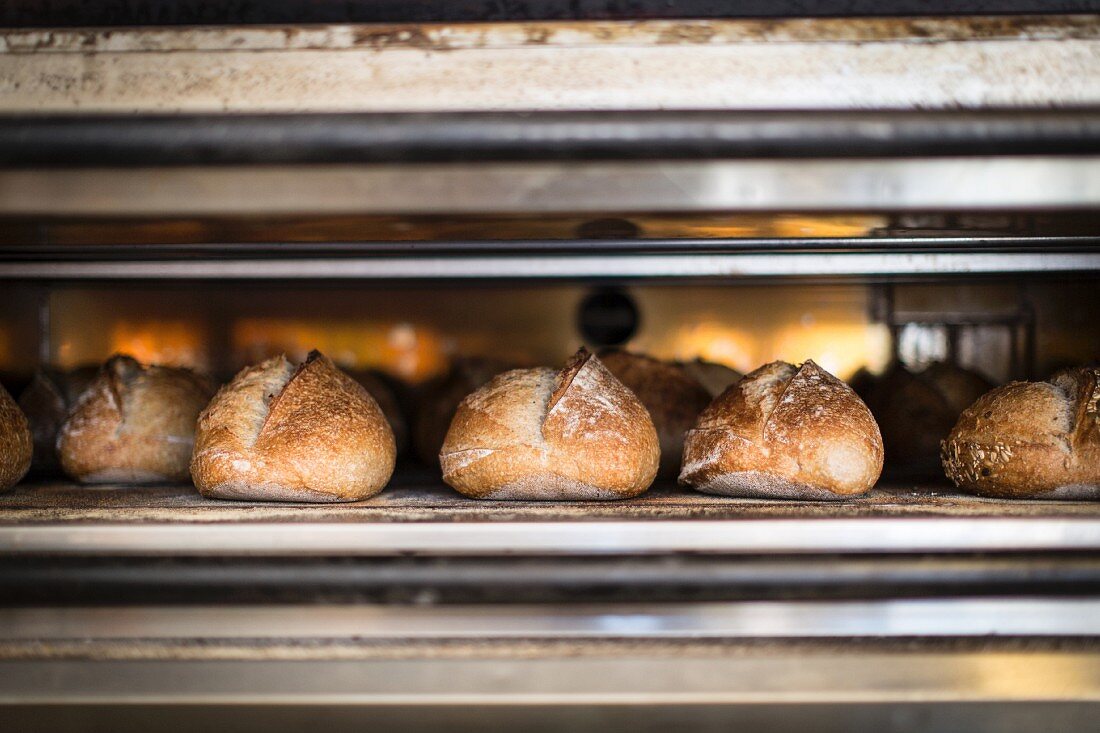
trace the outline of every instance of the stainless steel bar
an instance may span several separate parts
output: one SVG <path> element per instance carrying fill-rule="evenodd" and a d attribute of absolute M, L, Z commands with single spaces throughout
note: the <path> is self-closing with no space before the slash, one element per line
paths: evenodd
<path fill-rule="evenodd" d="M 387 279 L 632 278 L 941 275 L 1100 272 L 1100 252 L 1057 253 L 876 252 L 843 254 L 837 253 L 606 255 L 398 257 L 170 260 L 162 261 L 0 261 L 0 279 L 42 280 L 167 279 L 305 279 Z"/>
<path fill-rule="evenodd" d="M 643 554 L 676 552 L 745 553 L 914 553 L 1055 550 L 1100 550 L 1100 519 L 1094 518 L 932 518 L 772 519 L 733 521 L 666 521 L 395 523 L 356 523 L 346 522 L 195 524 L 53 524 L 0 526 L 0 552 L 14 554 L 193 555 L 226 554 L 273 556 L 304 555 L 388 555 L 412 553 L 430 555 L 562 555 Z"/>
<path fill-rule="evenodd" d="M 39 216 L 120 215 L 367 214 L 581 213 L 599 212 L 869 211 L 1087 208 L 1100 206 L 1100 156 L 1034 156 L 836 159 L 487 163 L 186 167 L 107 169 L 0 170 L 0 215 Z"/>
<path fill-rule="evenodd" d="M 124 640 L 129 639 L 332 639 L 350 637 L 361 639 L 477 639 L 542 638 L 581 639 L 615 638 L 670 639 L 1027 636 L 1100 637 L 1100 599 L 963 598 L 905 600 L 694 603 L 674 604 L 447 605 L 420 607 L 397 605 L 330 605 L 51 607 L 0 608 L 0 641 Z"/>
<path fill-rule="evenodd" d="M 246 660 L 172 659 L 130 661 L 28 660 L 0 662 L 0 704 L 247 704 L 406 705 L 421 704 L 496 705 L 627 704 L 648 706 L 667 704 L 942 702 L 973 701 L 1100 701 L 1100 653 L 1093 651 L 972 652 L 861 650 L 850 645 L 840 649 L 766 650 L 736 654 L 681 650 L 673 656 L 640 648 L 630 653 L 604 653 L 500 656 L 487 653 L 458 656 L 430 655 L 403 659 L 305 660 L 282 662 L 270 658 Z"/>

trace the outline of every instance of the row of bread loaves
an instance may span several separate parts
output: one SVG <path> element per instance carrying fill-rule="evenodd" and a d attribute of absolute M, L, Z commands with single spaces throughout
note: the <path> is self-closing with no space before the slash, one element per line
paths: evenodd
<path fill-rule="evenodd" d="M 848 386 L 809 360 L 798 367 L 780 361 L 768 364 L 727 387 L 713 400 L 688 367 L 623 352 L 606 352 L 601 360 L 582 349 L 560 370 L 542 368 L 505 371 L 466 395 L 455 410 L 438 455 L 446 482 L 468 497 L 505 499 L 610 499 L 634 496 L 646 490 L 658 472 L 679 469 L 680 483 L 708 493 L 756 497 L 840 499 L 865 493 L 876 483 L 882 467 L 883 443 L 872 412 Z M 235 499 L 341 501 L 366 498 L 380 491 L 394 471 L 395 437 L 383 410 L 365 388 L 315 351 L 301 366 L 278 357 L 243 370 L 211 399 L 211 385 L 188 370 L 142 365 L 127 357 L 111 358 L 77 397 L 65 389 L 63 377 L 39 378 L 23 397 L 23 405 L 36 416 L 29 425 L 6 392 L 0 395 L 0 486 L 11 486 L 28 470 L 31 440 L 52 449 L 65 472 L 84 482 L 130 482 L 192 479 L 204 496 Z M 1097 369 L 1061 372 L 1048 382 L 1010 384 L 987 393 L 965 411 L 943 446 L 945 472 L 964 490 L 995 496 L 1100 497 L 1100 429 L 1097 422 Z"/>

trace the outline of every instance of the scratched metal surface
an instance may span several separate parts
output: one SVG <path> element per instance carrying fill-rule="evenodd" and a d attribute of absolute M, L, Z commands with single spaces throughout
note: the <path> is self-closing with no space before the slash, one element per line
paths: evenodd
<path fill-rule="evenodd" d="M 292 26 L 168 27 L 109 29 L 13 28 L 0 32 L 0 88 L 5 112 L 191 112 L 692 109 L 960 109 L 1074 106 L 1100 103 L 1095 77 L 1100 29 L 1094 15 L 907 18 L 685 20 Z"/>

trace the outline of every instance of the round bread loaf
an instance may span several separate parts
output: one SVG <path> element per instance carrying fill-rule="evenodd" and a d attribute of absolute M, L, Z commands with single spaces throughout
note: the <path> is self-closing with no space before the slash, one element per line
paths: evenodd
<path fill-rule="evenodd" d="M 680 365 L 629 352 L 616 350 L 600 353 L 600 360 L 614 376 L 636 395 L 648 411 L 657 431 L 661 451 L 659 476 L 675 476 L 679 470 L 683 451 L 684 433 L 693 426 L 700 413 L 712 401 L 709 392 Z"/>
<path fill-rule="evenodd" d="M 1062 371 L 1046 382 L 1013 382 L 990 391 L 964 411 L 942 447 L 943 466 L 948 477 L 961 489 L 983 496 L 1008 498 L 1100 499 L 1100 369 L 1082 368 Z"/>
<path fill-rule="evenodd" d="M 186 369 L 144 365 L 129 356 L 115 355 L 108 360 L 78 399 L 58 432 L 57 449 L 62 469 L 71 477 L 83 483 L 134 483 L 186 480 L 194 438 L 196 418 L 213 391 L 205 379 Z"/>
<path fill-rule="evenodd" d="M 191 475 L 202 496 L 222 499 L 321 502 L 355 501 L 371 497 L 381 491 L 393 473 L 396 453 L 394 435 L 377 402 L 363 386 L 337 368 L 331 361 L 315 350 L 297 369 L 282 355 L 244 369 L 220 390 L 199 417 Z"/>
<path fill-rule="evenodd" d="M 685 371 L 705 388 L 712 399 L 720 394 L 743 377 L 742 373 L 725 365 L 696 359 L 682 364 Z"/>
<path fill-rule="evenodd" d="M 994 385 L 976 372 L 943 362 L 936 362 L 917 374 L 898 364 L 892 365 L 868 392 L 867 403 L 881 428 L 887 464 L 909 469 L 938 474 L 940 444 L 951 430 L 962 411 Z"/>
<path fill-rule="evenodd" d="M 25 476 L 31 465 L 33 444 L 32 435 L 26 417 L 15 401 L 2 385 L 0 387 L 0 492 L 10 489 Z"/>
<path fill-rule="evenodd" d="M 773 362 L 754 371 L 720 395 L 701 415 L 695 427 L 687 433 L 680 482 L 703 492 L 731 496 L 804 499 L 842 499 L 869 491 L 882 470 L 883 450 L 880 432 L 870 412 L 850 387 L 809 360 L 799 367 L 783 362 Z"/>
<path fill-rule="evenodd" d="M 560 372 L 547 368 L 513 370 L 499 375 L 461 401 L 439 454 L 445 481 L 465 496 L 483 499 L 548 500 L 602 500 L 634 497 L 647 489 L 656 475 L 660 453 L 656 431 L 646 408 L 599 360 L 581 348 Z"/>
<path fill-rule="evenodd" d="M 58 432 L 72 406 L 98 373 L 98 368 L 82 367 L 68 372 L 49 368 L 37 368 L 31 382 L 20 395 L 18 402 L 28 420 L 34 440 L 34 452 L 31 469 L 35 473 L 48 474 L 61 470 L 57 450 Z"/>

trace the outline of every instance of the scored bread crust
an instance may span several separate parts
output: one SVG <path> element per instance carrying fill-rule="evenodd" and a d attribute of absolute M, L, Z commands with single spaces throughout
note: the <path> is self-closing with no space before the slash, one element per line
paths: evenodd
<path fill-rule="evenodd" d="M 633 392 L 647 409 L 657 430 L 661 453 L 658 476 L 674 476 L 678 473 L 682 459 L 684 435 L 694 424 L 699 415 L 712 399 L 710 393 L 680 365 L 625 351 L 608 351 L 600 355 L 600 360 L 614 376 Z"/>
<path fill-rule="evenodd" d="M 194 438 L 195 420 L 212 392 L 208 382 L 191 370 L 142 364 L 128 355 L 115 355 L 108 360 L 77 400 L 58 432 L 57 443 L 58 458 L 65 473 L 81 483 L 142 483 L 160 481 L 185 481 Z"/>
<path fill-rule="evenodd" d="M 439 456 L 445 481 L 465 496 L 482 499 L 549 500 L 604 500 L 635 497 L 647 489 L 657 473 L 660 451 L 656 429 L 643 404 L 596 358 L 582 348 L 560 372 L 549 368 L 511 370 L 499 375 L 464 399 L 458 407 Z"/>
<path fill-rule="evenodd" d="M 382 490 L 393 473 L 396 451 L 394 435 L 376 400 L 363 387 L 317 351 L 296 369 L 282 355 L 244 369 L 220 390 L 200 416 L 191 466 L 192 479 L 203 496 L 218 499 L 326 502 L 354 501 L 369 498 Z"/>
<path fill-rule="evenodd" d="M 704 492 L 731 496 L 802 499 L 840 499 L 869 492 L 882 471 L 883 451 L 880 432 L 868 408 L 848 386 L 809 360 L 799 367 L 776 361 L 757 369 L 726 390 L 701 415 L 695 427 L 687 433 L 680 483 Z"/>
<path fill-rule="evenodd" d="M 27 473 L 31 465 L 33 445 L 32 434 L 26 417 L 10 394 L 0 384 L 0 492 L 7 491 L 20 481 Z"/>
<path fill-rule="evenodd" d="M 1006 498 L 1100 499 L 1100 370 L 1092 367 L 1062 371 L 1046 382 L 1013 382 L 989 391 L 964 411 L 942 447 L 942 459 L 946 475 L 961 489 L 983 496 Z"/>

